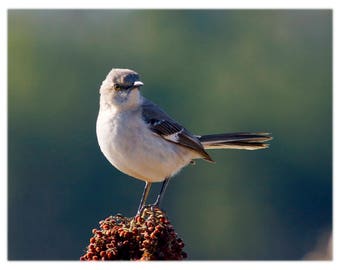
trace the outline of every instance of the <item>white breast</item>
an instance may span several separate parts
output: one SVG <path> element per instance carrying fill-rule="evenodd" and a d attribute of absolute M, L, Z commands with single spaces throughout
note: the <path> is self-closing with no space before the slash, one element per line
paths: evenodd
<path fill-rule="evenodd" d="M 152 182 L 158 182 L 177 173 L 181 168 L 185 166 L 195 157 L 195 153 L 188 149 L 167 141 L 154 133 L 147 128 L 138 111 L 114 112 L 107 110 L 99 112 L 97 123 L 97 136 L 99 145 L 106 158 L 119 170 L 131 176 L 141 180 Z"/>

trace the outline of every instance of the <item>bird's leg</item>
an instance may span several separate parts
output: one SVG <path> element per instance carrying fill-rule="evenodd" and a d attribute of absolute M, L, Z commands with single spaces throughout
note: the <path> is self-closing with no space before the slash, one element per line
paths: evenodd
<path fill-rule="evenodd" d="M 164 196 L 165 191 L 168 185 L 170 178 L 166 178 L 163 182 L 159 195 L 158 195 L 156 200 L 154 204 L 153 203 L 153 207 L 159 207 L 160 204 Z"/>
<path fill-rule="evenodd" d="M 150 182 L 144 182 L 146 183 L 144 189 L 141 200 L 139 205 L 138 210 L 136 215 L 139 215 L 143 209 L 145 205 L 146 200 L 148 196 L 151 186 L 152 183 Z"/>

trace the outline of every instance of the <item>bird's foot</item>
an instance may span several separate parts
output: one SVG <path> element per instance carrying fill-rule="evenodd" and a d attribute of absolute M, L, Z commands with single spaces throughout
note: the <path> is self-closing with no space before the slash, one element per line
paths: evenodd
<path fill-rule="evenodd" d="M 136 217 L 141 215 L 143 211 L 146 207 L 146 205 L 144 205 L 140 207 L 137 212 L 135 216 Z"/>

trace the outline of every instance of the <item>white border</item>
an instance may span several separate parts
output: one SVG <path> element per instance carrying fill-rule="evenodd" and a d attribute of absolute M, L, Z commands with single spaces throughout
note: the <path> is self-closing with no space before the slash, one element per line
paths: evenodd
<path fill-rule="evenodd" d="M 1 160 L 0 160 L 3 184 L 0 190 L 1 204 L 0 209 L 1 213 L 0 232 L 0 269 L 26 267 L 34 266 L 34 269 L 39 269 L 67 267 L 81 267 L 82 269 L 97 268 L 110 269 L 117 266 L 110 263 L 98 263 L 58 262 L 8 262 L 7 259 L 7 9 L 118 9 L 202 9 L 216 9 L 220 8 L 239 9 L 333 9 L 333 32 L 334 36 L 333 47 L 333 65 L 334 69 L 333 76 L 333 124 L 333 140 L 334 146 L 333 179 L 333 199 L 334 203 L 333 213 L 339 212 L 338 186 L 337 182 L 339 179 L 337 154 L 339 149 L 339 144 L 337 141 L 339 138 L 339 126 L 338 122 L 339 110 L 337 106 L 338 102 L 338 69 L 336 69 L 339 57 L 337 51 L 339 47 L 338 36 L 339 23 L 337 1 L 290 0 L 263 0 L 259 1 L 253 0 L 243 0 L 239 1 L 225 0 L 220 1 L 216 0 L 202 1 L 195 0 L 191 1 L 177 0 L 166 1 L 156 0 L 140 1 L 142 0 L 126 0 L 122 1 L 106 0 L 84 0 L 76 2 L 63 0 L 55 1 L 40 1 L 36 0 L 24 1 L 13 0 L 11 1 L 0 1 L 0 32 L 2 39 L 0 51 L 1 66 L 0 79 L 1 88 L 0 93 L 0 107 L 1 111 L 0 115 L 1 133 Z M 143 269 L 158 268 L 168 269 L 194 267 L 212 267 L 220 269 L 254 269 L 254 267 L 258 267 L 262 269 L 279 269 L 296 268 L 321 269 L 325 268 L 330 269 L 338 268 L 339 254 L 337 246 L 339 242 L 338 223 L 337 217 L 334 214 L 334 257 L 333 262 L 235 262 L 215 262 L 211 261 L 193 262 L 168 262 L 138 263 L 138 266 L 134 263 L 123 262 L 119 267 L 136 268 Z"/>
<path fill-rule="evenodd" d="M 67 9 L 95 9 L 126 8 L 140 8 L 147 9 L 151 8 L 155 9 L 159 8 L 172 9 L 213 9 L 217 8 L 240 9 L 298 9 L 309 9 L 332 8 L 335 6 L 336 0 L 326 0 L 322 1 L 318 0 L 288 0 L 284 1 L 280 0 L 244 0 L 240 1 L 234 0 L 211 0 L 207 1 L 193 0 L 189 0 L 185 1 L 181 0 L 149 0 L 145 1 L 141 0 L 121 0 L 117 1 L 113 0 L 109 1 L 105 0 L 98 0 L 94 1 L 90 0 L 77 1 L 79 2 L 62 0 L 58 1 L 54 0 L 46 1 L 36 0 L 24 1 L 15 0 L 9 1 L 1 1 L 5 8 L 14 9 L 30 8 L 31 9 L 45 9 L 49 8 L 54 9 L 58 8 Z"/>

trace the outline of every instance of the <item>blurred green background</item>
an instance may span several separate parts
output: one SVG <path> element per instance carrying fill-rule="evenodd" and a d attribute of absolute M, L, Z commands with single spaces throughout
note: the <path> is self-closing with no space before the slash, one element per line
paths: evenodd
<path fill-rule="evenodd" d="M 8 136 L 9 140 L 8 203 L 8 259 L 13 260 L 78 260 L 86 248 L 91 232 L 101 219 L 119 212 L 127 216 L 134 216 L 145 184 L 121 173 L 111 166 L 99 150 L 95 130 L 99 98 L 98 92 L 101 82 L 112 67 L 130 68 L 139 72 L 145 85 L 142 89 L 144 95 L 158 104 L 195 134 L 244 131 L 269 131 L 275 136 L 269 149 L 260 151 L 244 151 L 234 150 L 210 152 L 217 164 L 198 161 L 195 166 L 189 166 L 173 179 L 168 188 L 163 205 L 177 232 L 186 244 L 185 250 L 191 260 L 292 260 L 304 258 L 320 241 L 320 237 L 332 231 L 332 11 L 326 10 L 8 10 Z M 161 184 L 154 184 L 149 203 L 153 202 Z"/>

